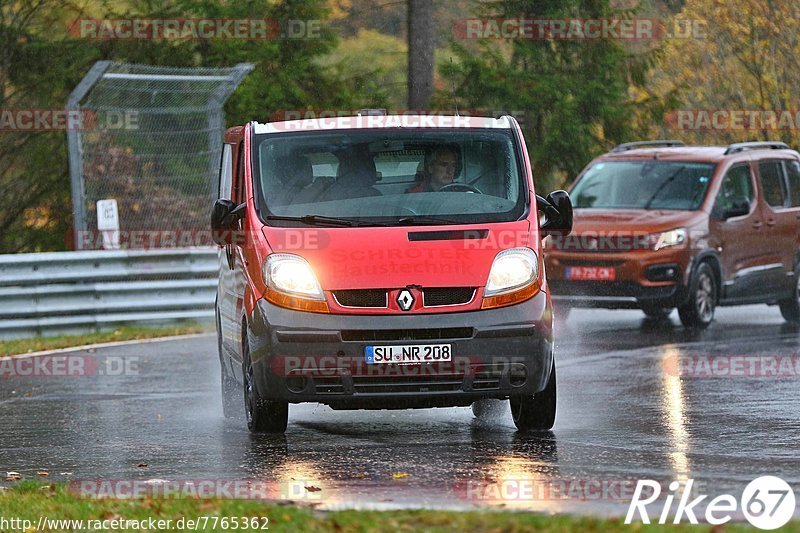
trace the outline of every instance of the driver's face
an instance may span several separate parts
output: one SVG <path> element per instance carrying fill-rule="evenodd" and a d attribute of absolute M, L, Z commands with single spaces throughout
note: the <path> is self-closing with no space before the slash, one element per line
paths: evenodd
<path fill-rule="evenodd" d="M 442 150 L 435 153 L 434 158 L 431 164 L 430 177 L 431 187 L 436 190 L 453 182 L 457 164 L 457 155 L 451 151 Z"/>

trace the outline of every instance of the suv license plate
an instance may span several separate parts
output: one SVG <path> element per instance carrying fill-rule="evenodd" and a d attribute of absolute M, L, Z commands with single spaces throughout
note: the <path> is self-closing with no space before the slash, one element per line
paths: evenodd
<path fill-rule="evenodd" d="M 616 277 L 615 267 L 570 267 L 566 269 L 566 276 L 568 280 L 604 281 L 614 281 Z"/>

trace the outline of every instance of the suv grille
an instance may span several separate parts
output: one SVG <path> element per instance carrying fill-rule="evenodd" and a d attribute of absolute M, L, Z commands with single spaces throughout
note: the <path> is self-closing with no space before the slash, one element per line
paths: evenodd
<path fill-rule="evenodd" d="M 384 289 L 356 289 L 352 290 L 346 290 L 332 291 L 336 300 L 340 305 L 348 307 L 381 308 L 387 307 L 387 291 Z"/>
<path fill-rule="evenodd" d="M 423 301 L 425 307 L 429 307 L 465 304 L 472 300 L 476 289 L 469 287 L 446 287 L 444 288 L 427 288 L 423 289 Z"/>

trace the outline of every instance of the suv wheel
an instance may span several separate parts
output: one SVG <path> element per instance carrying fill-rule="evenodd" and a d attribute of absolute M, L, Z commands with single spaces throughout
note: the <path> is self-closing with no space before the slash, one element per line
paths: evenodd
<path fill-rule="evenodd" d="M 255 384 L 253 364 L 250 357 L 248 341 L 244 339 L 243 348 L 244 402 L 248 428 L 252 433 L 285 433 L 288 422 L 288 403 L 284 402 L 266 400 L 262 398 Z"/>
<path fill-rule="evenodd" d="M 796 323 L 800 322 L 800 266 L 799 264 L 795 271 L 795 286 L 793 296 L 783 301 L 779 302 L 780 311 L 785 320 L 792 323 Z"/>
<path fill-rule="evenodd" d="M 557 390 L 556 383 L 556 367 L 554 362 L 547 385 L 544 390 L 531 396 L 513 396 L 509 399 L 513 420 L 518 430 L 522 431 L 537 430 L 550 430 L 555 423 Z"/>
<path fill-rule="evenodd" d="M 717 299 L 717 288 L 716 277 L 712 268 L 706 263 L 700 263 L 690 280 L 688 300 L 678 308 L 680 319 L 684 326 L 694 328 L 707 328 L 713 320 Z"/>
<path fill-rule="evenodd" d="M 656 320 L 662 320 L 668 318 L 672 311 L 672 308 L 668 307 L 667 308 L 654 305 L 650 304 L 644 304 L 641 308 L 644 313 L 649 319 Z"/>

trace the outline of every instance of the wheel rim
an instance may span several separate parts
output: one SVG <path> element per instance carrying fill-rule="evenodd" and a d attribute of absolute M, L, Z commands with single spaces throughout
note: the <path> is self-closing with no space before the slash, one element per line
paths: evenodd
<path fill-rule="evenodd" d="M 712 279 L 706 274 L 704 273 L 699 276 L 696 297 L 696 303 L 698 315 L 703 321 L 709 321 L 713 318 L 714 308 L 714 289 Z"/>

